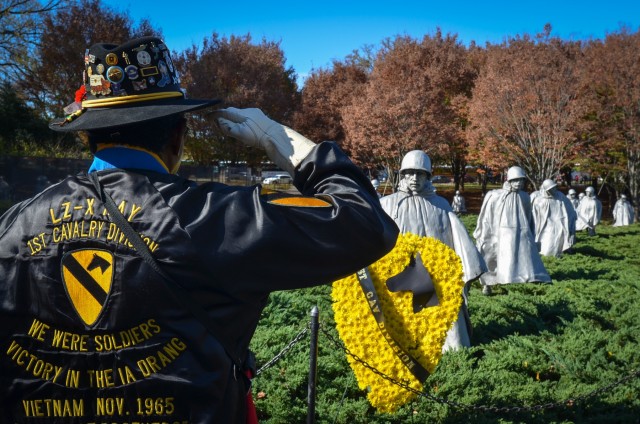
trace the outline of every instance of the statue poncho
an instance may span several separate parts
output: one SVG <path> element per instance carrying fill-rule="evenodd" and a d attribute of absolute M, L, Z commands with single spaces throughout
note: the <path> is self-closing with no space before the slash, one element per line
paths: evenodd
<path fill-rule="evenodd" d="M 514 190 L 507 181 L 501 189 L 490 190 L 486 195 L 478 219 L 476 228 L 473 234 L 476 240 L 476 244 L 488 267 L 489 271 L 481 276 L 481 283 L 488 286 L 500 284 L 535 282 L 552 282 L 543 264 L 535 244 L 533 222 L 529 195 L 521 190 Z"/>
<path fill-rule="evenodd" d="M 587 229 L 593 234 L 595 234 L 595 227 L 600 223 L 602 212 L 602 206 L 601 201 L 594 196 L 587 195 L 582 198 L 579 204 L 577 211 L 578 219 L 576 223 L 576 230 L 581 231 Z"/>
<path fill-rule="evenodd" d="M 401 180 L 397 192 L 382 198 L 381 203 L 382 207 L 394 220 L 402 233 L 412 233 L 419 236 L 433 237 L 452 248 L 461 259 L 464 277 L 464 281 L 468 282 L 478 277 L 487 269 L 484 261 L 475 247 L 466 229 L 447 201 L 442 197 L 437 195 L 430 181 L 426 182 L 422 190 L 414 193 L 407 187 L 405 180 Z M 470 346 L 470 324 L 466 307 L 467 302 L 466 293 L 463 293 L 464 303 L 460 312 L 459 318 L 448 333 L 443 350 L 465 346 Z"/>
<path fill-rule="evenodd" d="M 634 211 L 632 206 L 628 200 L 624 196 L 615 203 L 613 211 L 613 215 L 614 221 L 613 226 L 624 226 L 631 225 L 634 221 Z"/>
<path fill-rule="evenodd" d="M 462 213 L 467 212 L 466 205 L 466 203 L 464 197 L 457 192 L 456 193 L 453 198 L 451 204 L 452 208 L 455 213 Z"/>
<path fill-rule="evenodd" d="M 573 206 L 568 198 L 562 193 L 556 190 L 552 192 L 541 189 L 531 195 L 532 213 L 535 230 L 535 240 L 537 244 L 541 255 L 559 257 L 565 251 L 570 249 L 573 245 L 575 241 L 575 232 L 577 215 Z"/>

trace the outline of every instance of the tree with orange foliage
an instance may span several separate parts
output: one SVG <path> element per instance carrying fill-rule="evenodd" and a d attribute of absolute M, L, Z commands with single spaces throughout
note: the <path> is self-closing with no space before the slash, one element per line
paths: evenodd
<path fill-rule="evenodd" d="M 547 24 L 543 33 L 533 38 L 527 35 L 510 39 L 499 45 L 487 45 L 486 60 L 477 79 L 469 109 L 469 116 L 472 124 L 469 128 L 468 137 L 469 145 L 476 159 L 497 170 L 502 170 L 511 165 L 520 165 L 537 187 L 544 179 L 552 178 L 573 159 L 581 142 L 577 136 L 583 126 L 584 104 L 578 101 L 579 85 L 579 66 L 582 55 L 581 43 L 567 42 L 550 37 L 551 27 Z"/>
<path fill-rule="evenodd" d="M 334 61 L 331 69 L 322 69 L 314 70 L 306 80 L 302 92 L 300 108 L 295 114 L 294 125 L 295 129 L 314 140 L 331 140 L 343 145 L 345 138 L 345 133 L 342 121 L 341 111 L 344 106 L 360 96 L 368 77 L 366 70 L 354 63 Z"/>
<path fill-rule="evenodd" d="M 439 30 L 432 36 L 425 36 L 420 42 L 405 35 L 385 40 L 378 54 L 369 80 L 362 94 L 343 108 L 342 116 L 346 134 L 345 145 L 353 157 L 361 163 L 381 164 L 390 171 L 399 168 L 402 157 L 409 151 L 417 149 L 427 152 L 435 161 L 464 160 L 465 155 L 463 131 L 465 118 L 461 114 L 464 109 L 462 99 L 469 94 L 474 75 L 473 71 L 468 65 L 465 48 L 457 39 L 456 35 L 443 36 Z"/>
<path fill-rule="evenodd" d="M 214 32 L 209 38 L 205 38 L 201 47 L 194 45 L 178 55 L 174 61 L 180 72 L 183 87 L 187 89 L 187 94 L 199 98 L 221 98 L 227 107 L 231 106 L 239 108 L 257 107 L 274 120 L 291 126 L 293 111 L 298 101 L 296 75 L 292 67 L 285 68 L 285 58 L 279 43 L 263 40 L 259 43 L 253 43 L 250 33 L 244 36 L 221 37 Z M 266 157 L 261 150 L 249 148 L 240 143 L 227 139 L 218 131 L 211 115 L 202 114 L 195 116 L 190 125 L 193 131 L 186 147 L 188 155 L 197 163 L 209 163 L 213 160 L 246 161 L 251 165 L 257 166 Z"/>
<path fill-rule="evenodd" d="M 620 31 L 608 34 L 604 41 L 596 40 L 589 43 L 586 50 L 587 59 L 584 76 L 585 98 L 589 101 L 590 135 L 592 141 L 589 145 L 594 147 L 585 152 L 595 164 L 601 164 L 601 171 L 604 176 L 618 192 L 628 190 L 636 206 L 636 214 L 640 195 L 640 60 L 640 30 L 633 33 L 623 27 Z"/>

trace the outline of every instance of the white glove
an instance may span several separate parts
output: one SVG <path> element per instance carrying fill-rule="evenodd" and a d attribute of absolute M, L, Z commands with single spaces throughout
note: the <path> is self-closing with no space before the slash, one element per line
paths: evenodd
<path fill-rule="evenodd" d="M 293 176 L 296 167 L 310 152 L 316 144 L 290 128 L 276 122 L 267 117 L 260 109 L 255 108 L 247 109 L 228 108 L 216 111 L 217 119 L 222 132 L 249 145 L 264 148 L 269 158 L 281 168 L 287 171 Z"/>

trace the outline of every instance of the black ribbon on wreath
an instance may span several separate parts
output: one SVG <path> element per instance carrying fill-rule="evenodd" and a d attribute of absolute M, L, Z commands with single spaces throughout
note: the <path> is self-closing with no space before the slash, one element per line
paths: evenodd
<path fill-rule="evenodd" d="M 438 301 L 432 281 L 423 264 L 419 252 L 416 258 L 412 257 L 408 266 L 399 274 L 388 279 L 387 286 L 391 292 L 409 290 L 413 292 L 413 305 L 414 313 L 420 311 L 425 307 L 438 305 Z M 356 274 L 371 311 L 383 336 L 397 356 L 402 362 L 421 383 L 429 376 L 429 372 L 409 353 L 396 341 L 386 328 L 385 316 L 381 308 L 381 304 L 368 268 L 363 268 Z"/>

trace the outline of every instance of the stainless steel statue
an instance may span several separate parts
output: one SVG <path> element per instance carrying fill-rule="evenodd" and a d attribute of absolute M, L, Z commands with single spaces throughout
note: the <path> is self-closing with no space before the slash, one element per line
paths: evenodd
<path fill-rule="evenodd" d="M 634 210 L 632 205 L 628 200 L 626 195 L 622 194 L 619 200 L 617 200 L 614 206 L 613 211 L 613 215 L 614 221 L 613 226 L 625 226 L 630 225 L 634 223 Z"/>
<path fill-rule="evenodd" d="M 557 188 L 556 182 L 550 179 L 545 179 L 542 184 L 540 190 L 531 194 L 532 209 L 535 231 L 535 239 L 541 255 L 559 257 L 562 253 L 571 249 L 575 242 L 575 233 L 577 214 L 570 200 L 561 192 Z"/>
<path fill-rule="evenodd" d="M 476 240 L 476 244 L 488 267 L 489 271 L 481 276 L 480 280 L 483 286 L 483 293 L 490 294 L 492 285 L 503 284 L 533 282 L 551 282 L 551 279 L 543 264 L 535 242 L 533 221 L 529 194 L 523 191 L 526 180 L 526 175 L 520 167 L 514 166 L 508 170 L 507 179 L 502 188 L 489 191 L 485 196 L 477 222 L 477 226 L 473 234 Z"/>
<path fill-rule="evenodd" d="M 403 158 L 400 171 L 401 179 L 396 193 L 381 198 L 382 207 L 394 220 L 402 233 L 408 232 L 421 236 L 432 237 L 441 241 L 453 249 L 461 259 L 465 282 L 470 282 L 486 271 L 486 265 L 473 243 L 466 229 L 447 201 L 442 197 L 437 195 L 431 181 L 432 170 L 430 158 L 423 151 L 415 150 L 407 153 Z M 467 296 L 469 285 L 467 283 L 463 295 L 464 301 L 457 321 L 449 331 L 442 351 L 470 345 L 470 333 L 471 329 L 467 307 Z"/>
<path fill-rule="evenodd" d="M 568 190 L 568 192 L 567 197 L 571 203 L 574 208 L 576 211 L 580 201 L 580 200 L 577 195 L 577 193 L 575 189 L 572 188 Z"/>
<path fill-rule="evenodd" d="M 592 236 L 596 234 L 595 227 L 600 223 L 602 214 L 602 203 L 595 195 L 595 191 L 594 187 L 590 186 L 585 189 L 585 196 L 581 199 L 577 210 L 578 218 L 576 225 L 576 231 L 588 230 L 588 234 Z"/>
<path fill-rule="evenodd" d="M 460 193 L 457 189 L 453 198 L 451 205 L 454 212 L 459 215 L 463 213 L 467 212 L 465 199 Z"/>

